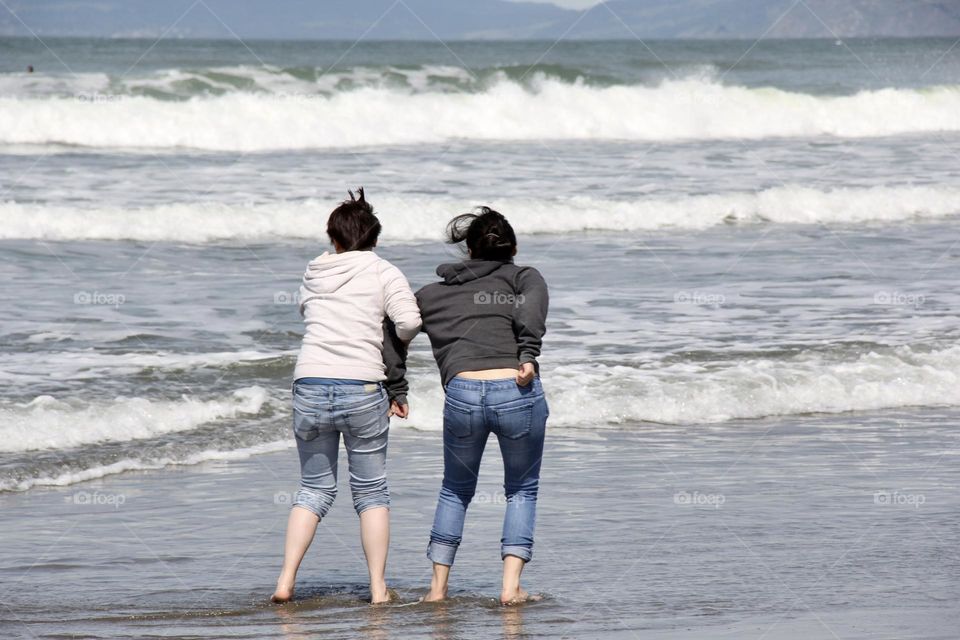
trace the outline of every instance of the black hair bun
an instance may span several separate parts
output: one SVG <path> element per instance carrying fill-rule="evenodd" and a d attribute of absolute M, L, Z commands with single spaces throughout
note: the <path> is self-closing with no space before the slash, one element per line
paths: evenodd
<path fill-rule="evenodd" d="M 471 257 L 476 259 L 497 260 L 510 260 L 516 252 L 516 235 L 511 225 L 502 214 L 486 206 L 480 206 L 477 213 L 467 213 L 454 217 L 447 226 L 447 241 L 453 245 L 465 241 Z"/>

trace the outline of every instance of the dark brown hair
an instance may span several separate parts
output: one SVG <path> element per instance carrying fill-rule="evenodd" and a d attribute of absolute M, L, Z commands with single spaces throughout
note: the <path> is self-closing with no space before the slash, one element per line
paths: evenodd
<path fill-rule="evenodd" d="M 466 213 L 455 217 L 447 224 L 447 241 L 453 245 L 465 241 L 471 257 L 475 259 L 496 260 L 510 260 L 516 252 L 517 240 L 512 226 L 502 214 L 486 206 L 480 206 L 477 213 Z"/>
<path fill-rule="evenodd" d="M 381 225 L 371 204 L 366 201 L 363 187 L 358 187 L 356 196 L 353 191 L 347 191 L 351 199 L 342 202 L 329 216 L 327 226 L 327 232 L 330 239 L 341 247 L 344 251 L 365 250 L 372 250 L 376 245 L 381 229 Z"/>

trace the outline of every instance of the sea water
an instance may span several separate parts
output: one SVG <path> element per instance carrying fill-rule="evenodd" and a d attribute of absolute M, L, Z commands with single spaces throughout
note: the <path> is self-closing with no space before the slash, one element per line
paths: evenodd
<path fill-rule="evenodd" d="M 555 435 L 578 442 L 563 454 L 577 469 L 593 449 L 681 495 L 710 487 L 670 480 L 694 459 L 702 470 L 731 471 L 737 494 L 781 468 L 829 486 L 856 487 L 868 496 L 924 479 L 928 507 L 940 498 L 940 513 L 922 527 L 887 522 L 903 542 L 957 533 L 945 505 L 955 504 L 955 408 L 960 405 L 957 216 L 960 211 L 960 52 L 949 39 L 731 42 L 395 43 L 211 42 L 47 39 L 54 56 L 37 41 L 0 38 L 0 382 L 0 490 L 16 495 L 136 470 L 274 455 L 291 447 L 288 389 L 302 328 L 295 297 L 306 261 L 327 250 L 325 217 L 349 189 L 363 184 L 384 225 L 379 253 L 402 268 L 415 288 L 433 281 L 435 265 L 463 257 L 441 241 L 447 219 L 481 204 L 503 212 L 521 233 L 517 262 L 539 267 L 551 287 L 551 308 L 541 365 Z M 412 416 L 394 432 L 440 438 L 442 393 L 427 341 L 413 343 L 410 362 Z M 770 442 L 789 442 L 799 458 L 778 457 L 758 471 L 750 459 Z M 617 540 L 650 535 L 632 513 Z M 935 574 L 943 559 L 932 551 L 915 564 Z M 810 446 L 838 464 L 805 466 Z M 658 615 L 645 593 L 637 615 Z M 593 486 L 607 486 L 599 469 L 585 476 Z M 892 472 L 897 460 L 909 460 L 910 475 Z M 938 585 L 937 598 L 957 586 Z"/>

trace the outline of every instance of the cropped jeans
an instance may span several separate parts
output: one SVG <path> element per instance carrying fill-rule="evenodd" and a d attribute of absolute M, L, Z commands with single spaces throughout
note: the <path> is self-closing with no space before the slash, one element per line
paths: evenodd
<path fill-rule="evenodd" d="M 332 380 L 330 384 L 307 384 L 297 380 L 293 387 L 293 424 L 301 468 L 301 483 L 292 504 L 313 511 L 320 519 L 326 515 L 336 498 L 339 444 L 342 433 L 347 452 L 351 491 L 355 510 L 358 514 L 373 507 L 389 507 L 390 501 L 386 477 L 386 459 L 389 423 L 388 413 L 389 402 L 382 384 Z"/>
<path fill-rule="evenodd" d="M 514 379 L 494 380 L 473 380 L 456 377 L 447 385 L 444 409 L 444 475 L 427 553 L 432 562 L 444 565 L 452 565 L 461 540 L 467 508 L 475 494 L 482 455 L 490 433 L 497 435 L 504 466 L 504 486 L 506 506 L 501 542 L 501 557 L 514 556 L 530 562 L 533 548 L 537 498 L 548 408 L 539 378 L 524 387 L 518 385 Z"/>

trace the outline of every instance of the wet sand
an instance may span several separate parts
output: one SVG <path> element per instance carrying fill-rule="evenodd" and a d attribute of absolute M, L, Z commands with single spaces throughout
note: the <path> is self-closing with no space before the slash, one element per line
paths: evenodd
<path fill-rule="evenodd" d="M 534 561 L 526 569 L 524 586 L 544 601 L 507 609 L 497 604 L 502 500 L 500 461 L 495 446 L 489 447 L 452 580 L 452 600 L 440 605 L 416 604 L 428 585 L 430 568 L 424 554 L 441 472 L 440 434 L 394 429 L 390 454 L 393 536 L 388 578 L 401 597 L 399 604 L 375 608 L 365 604 L 365 570 L 341 456 L 341 492 L 304 562 L 295 602 L 281 607 L 268 602 L 280 561 L 285 517 L 298 474 L 294 449 L 239 460 L 122 474 L 72 486 L 0 495 L 2 541 L 0 636 L 18 637 L 492 638 L 954 638 L 959 624 L 960 564 L 954 545 L 960 532 L 956 414 L 931 412 L 794 418 L 788 420 L 735 422 L 713 427 L 633 426 L 631 431 L 554 430 L 548 437 Z"/>

